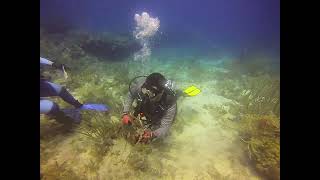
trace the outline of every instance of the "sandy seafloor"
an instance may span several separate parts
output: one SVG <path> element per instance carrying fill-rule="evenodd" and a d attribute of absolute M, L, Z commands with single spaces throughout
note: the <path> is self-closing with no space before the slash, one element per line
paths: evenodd
<path fill-rule="evenodd" d="M 150 72 L 161 72 L 169 79 L 174 80 L 178 88 L 183 89 L 191 85 L 198 87 L 202 91 L 199 95 L 192 97 L 181 97 L 178 101 L 178 112 L 176 121 L 184 121 L 177 127 L 173 125 L 170 135 L 165 139 L 163 148 L 152 147 L 152 153 L 140 155 L 147 157 L 149 162 L 147 170 L 137 170 L 130 165 L 127 160 L 133 147 L 122 138 L 114 139 L 114 144 L 106 155 L 101 158 L 99 163 L 95 163 L 96 159 L 91 153 L 93 145 L 80 134 L 75 131 L 68 133 L 57 132 L 47 136 L 46 134 L 60 127 L 53 121 L 49 121 L 42 115 L 40 125 L 41 139 L 41 172 L 44 179 L 152 179 L 230 179 L 245 180 L 262 179 L 255 171 L 240 146 L 240 142 L 236 131 L 223 125 L 221 122 L 226 120 L 232 121 L 238 114 L 229 110 L 230 104 L 237 105 L 237 101 L 218 95 L 216 84 L 224 73 L 228 74 L 229 70 L 224 68 L 223 62 L 231 61 L 232 57 L 225 56 L 217 57 L 184 55 L 186 56 L 173 55 L 174 49 L 170 49 L 170 53 L 161 52 L 152 54 L 151 59 L 147 64 L 149 68 L 144 68 L 137 62 L 130 62 L 128 67 L 128 61 L 117 62 L 97 61 L 87 62 L 86 67 L 93 70 L 87 76 L 99 76 L 100 82 L 94 85 L 86 82 L 72 89 L 62 77 L 54 81 L 65 85 L 78 99 L 83 100 L 84 86 L 93 89 L 103 84 L 111 84 L 118 79 L 111 69 L 121 64 L 128 69 L 128 76 L 132 77 L 140 71 L 144 70 L 146 75 Z M 126 94 L 116 93 L 117 87 L 110 87 L 104 86 L 106 92 L 113 91 L 114 98 L 124 99 Z M 224 109 L 226 113 L 222 114 L 206 107 L 215 107 Z M 109 120 L 120 122 L 120 117 L 115 112 Z M 122 88 L 126 88 L 127 84 L 122 84 Z M 63 102 L 55 98 L 59 103 Z"/>

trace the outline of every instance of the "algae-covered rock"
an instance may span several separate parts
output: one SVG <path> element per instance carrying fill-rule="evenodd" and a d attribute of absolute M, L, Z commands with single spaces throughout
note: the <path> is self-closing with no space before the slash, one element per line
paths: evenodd
<path fill-rule="evenodd" d="M 90 54 L 104 59 L 108 59 L 113 58 L 120 59 L 128 57 L 141 48 L 140 44 L 133 39 L 129 36 L 117 36 L 109 35 L 106 37 L 96 37 L 89 40 L 83 43 L 81 46 L 84 51 Z"/>
<path fill-rule="evenodd" d="M 68 59 L 76 59 L 81 58 L 86 56 L 84 55 L 90 55 L 104 60 L 115 61 L 127 58 L 137 51 L 142 48 L 140 44 L 132 38 L 131 34 L 117 34 L 107 33 L 91 34 L 83 32 L 72 31 L 64 32 L 49 33 L 42 28 L 41 30 L 40 51 L 40 55 L 47 57 L 51 57 L 65 63 L 68 61 L 66 60 L 61 60 L 61 58 Z"/>

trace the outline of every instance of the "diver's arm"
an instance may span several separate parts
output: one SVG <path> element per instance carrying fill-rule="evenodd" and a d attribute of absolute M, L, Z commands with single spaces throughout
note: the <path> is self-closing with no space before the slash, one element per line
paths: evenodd
<path fill-rule="evenodd" d="M 52 66 L 53 64 L 53 62 L 47 59 L 40 57 L 40 64 L 43 65 L 47 65 Z"/>
<path fill-rule="evenodd" d="M 123 115 L 126 114 L 128 114 L 130 112 L 130 108 L 133 102 L 135 97 L 134 96 L 136 96 L 139 92 L 145 80 L 146 79 L 142 79 L 139 81 L 131 87 L 131 89 L 132 91 L 133 97 L 129 91 L 128 94 L 123 106 L 124 106 L 123 109 Z"/>
<path fill-rule="evenodd" d="M 128 114 L 130 110 L 130 108 L 132 104 L 134 99 L 129 91 L 128 94 L 123 106 L 123 114 Z"/>
<path fill-rule="evenodd" d="M 47 65 L 59 70 L 64 71 L 66 71 L 63 69 L 71 69 L 68 67 L 64 64 L 59 63 L 57 62 L 53 62 L 47 59 L 43 58 L 40 57 L 40 65 Z"/>
<path fill-rule="evenodd" d="M 177 108 L 177 106 L 175 102 L 167 111 L 163 117 L 162 117 L 161 121 L 160 128 L 159 128 L 152 132 L 158 138 L 164 137 L 168 132 L 174 120 L 176 114 Z"/>
<path fill-rule="evenodd" d="M 126 100 L 124 101 L 123 110 L 123 115 L 126 114 L 128 114 L 130 112 L 130 108 L 134 100 L 134 97 L 131 95 L 134 94 L 132 95 L 138 94 L 138 85 L 136 84 L 132 87 L 132 94 L 129 92 L 128 92 Z"/>

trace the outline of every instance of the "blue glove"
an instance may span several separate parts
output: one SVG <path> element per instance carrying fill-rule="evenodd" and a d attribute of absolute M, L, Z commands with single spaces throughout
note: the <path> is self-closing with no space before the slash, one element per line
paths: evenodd
<path fill-rule="evenodd" d="M 81 110 L 88 110 L 103 111 L 108 111 L 108 107 L 106 105 L 102 104 L 85 104 L 81 106 L 80 109 Z"/>

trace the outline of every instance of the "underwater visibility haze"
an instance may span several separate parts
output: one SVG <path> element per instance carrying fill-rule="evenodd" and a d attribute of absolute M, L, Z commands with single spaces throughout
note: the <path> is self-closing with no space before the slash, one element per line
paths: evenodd
<path fill-rule="evenodd" d="M 41 0 L 40 5 L 40 62 L 49 66 L 41 69 L 40 88 L 40 167 L 41 179 L 89 179 L 105 180 L 114 179 L 256 179 L 280 179 L 280 2 L 276 0 L 198 0 L 131 0 L 67 0 Z M 145 130 L 140 114 L 129 123 L 124 117 L 133 112 L 124 112 L 132 87 L 138 84 L 138 80 L 155 72 L 163 75 L 166 80 L 166 85 L 175 98 L 175 115 L 166 135 L 144 144 Z M 158 97 L 158 93 L 139 89 L 152 100 L 152 96 Z M 64 123 L 62 117 L 73 119 L 71 123 Z"/>

